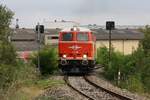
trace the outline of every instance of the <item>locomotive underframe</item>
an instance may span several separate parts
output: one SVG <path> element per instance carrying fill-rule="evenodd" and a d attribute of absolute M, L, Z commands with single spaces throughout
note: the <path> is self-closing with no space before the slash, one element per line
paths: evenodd
<path fill-rule="evenodd" d="M 59 67 L 62 71 L 64 73 L 88 73 L 92 71 L 95 65 L 95 60 L 59 60 Z"/>

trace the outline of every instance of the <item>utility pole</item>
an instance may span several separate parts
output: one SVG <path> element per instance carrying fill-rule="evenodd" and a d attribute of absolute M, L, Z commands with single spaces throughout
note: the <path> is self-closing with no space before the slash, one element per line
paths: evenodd
<path fill-rule="evenodd" d="M 16 25 L 15 28 L 18 29 L 19 29 L 19 19 L 17 17 L 16 21 Z"/>

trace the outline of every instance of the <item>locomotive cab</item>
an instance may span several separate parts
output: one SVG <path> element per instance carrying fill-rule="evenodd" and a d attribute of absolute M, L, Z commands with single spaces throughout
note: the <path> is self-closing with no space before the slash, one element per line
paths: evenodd
<path fill-rule="evenodd" d="M 75 27 L 71 28 L 68 28 L 61 31 L 60 30 L 59 37 L 59 43 L 58 47 L 59 55 L 59 66 L 62 70 L 64 72 L 85 72 L 89 71 L 94 67 L 95 63 L 96 51 L 95 42 L 96 40 L 94 35 L 93 35 L 91 30 L 84 28 Z"/>

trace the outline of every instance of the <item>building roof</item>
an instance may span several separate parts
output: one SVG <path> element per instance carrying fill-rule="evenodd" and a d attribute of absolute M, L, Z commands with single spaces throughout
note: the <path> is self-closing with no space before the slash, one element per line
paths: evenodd
<path fill-rule="evenodd" d="M 29 51 L 38 50 L 38 44 L 36 40 L 37 36 L 36 31 L 35 33 L 34 29 L 17 29 L 13 32 L 12 37 L 12 42 L 15 46 L 17 51 Z M 143 33 L 138 31 L 139 30 L 131 29 L 116 29 L 118 30 L 113 30 L 112 33 L 112 40 L 141 40 L 144 36 L 144 34 Z M 99 41 L 100 40 L 108 40 L 109 38 L 109 31 L 102 29 L 96 29 L 92 30 L 95 35 L 97 40 Z M 58 35 L 58 34 L 60 30 L 61 29 L 46 29 L 44 35 Z"/>
<path fill-rule="evenodd" d="M 139 30 L 131 29 L 118 29 L 116 30 L 112 30 L 111 37 L 113 40 L 141 40 L 144 36 L 144 34 L 143 33 L 138 31 Z M 109 38 L 109 31 L 108 30 L 100 29 L 95 29 L 97 30 L 93 30 L 93 32 L 95 35 L 97 40 L 108 40 Z"/>
<path fill-rule="evenodd" d="M 36 38 L 36 34 L 34 30 L 32 29 L 15 29 L 12 35 L 11 39 L 14 41 L 32 41 L 33 39 L 33 42 Z"/>
<path fill-rule="evenodd" d="M 58 29 L 45 29 L 45 30 L 44 34 L 48 35 L 47 34 L 53 35 L 51 34 L 55 35 L 53 34 L 57 34 L 62 30 L 60 29 L 56 28 Z"/>
<path fill-rule="evenodd" d="M 22 28 L 24 29 L 14 29 L 14 31 L 11 38 L 12 44 L 16 47 L 14 48 L 18 51 L 33 51 L 38 49 L 38 43 L 36 41 L 36 34 L 34 30 L 35 29 L 26 29 Z"/>

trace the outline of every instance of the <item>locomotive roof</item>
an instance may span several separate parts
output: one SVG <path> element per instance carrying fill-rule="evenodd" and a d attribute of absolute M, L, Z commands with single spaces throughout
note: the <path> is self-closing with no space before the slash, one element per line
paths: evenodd
<path fill-rule="evenodd" d="M 74 31 L 74 30 L 70 30 L 74 28 L 77 28 L 78 31 L 80 31 L 80 32 L 91 32 L 91 30 L 87 28 L 83 28 L 83 27 L 68 27 L 68 28 L 65 28 L 61 30 L 61 32 L 70 32 L 70 31 Z M 75 31 L 76 31 L 76 30 Z"/>

